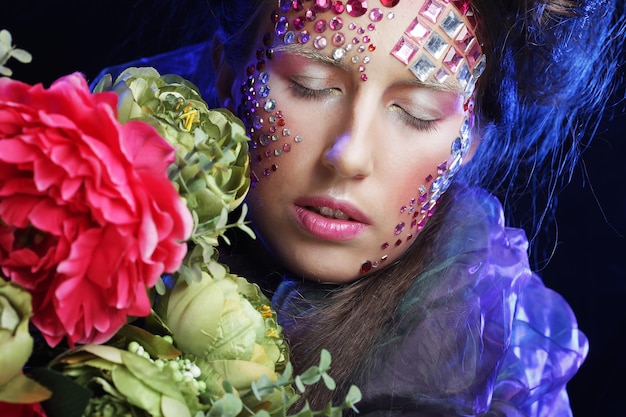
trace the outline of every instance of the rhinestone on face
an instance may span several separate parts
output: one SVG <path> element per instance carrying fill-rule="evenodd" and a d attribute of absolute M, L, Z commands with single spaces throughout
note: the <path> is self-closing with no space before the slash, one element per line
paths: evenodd
<path fill-rule="evenodd" d="M 381 4 L 386 7 L 395 7 L 399 2 L 399 0 L 380 0 Z"/>
<path fill-rule="evenodd" d="M 288 29 L 289 25 L 287 18 L 285 16 L 281 16 L 283 17 L 280 17 L 278 22 L 277 22 L 275 31 L 276 35 L 280 37 L 284 36 Z"/>
<path fill-rule="evenodd" d="M 364 15 L 367 11 L 367 0 L 348 0 L 346 4 L 346 10 L 349 15 L 353 17 L 359 17 Z"/>
<path fill-rule="evenodd" d="M 346 50 L 344 48 L 340 47 L 333 49 L 333 58 L 335 61 L 339 61 L 343 59 L 344 58 L 346 54 Z"/>
<path fill-rule="evenodd" d="M 344 12 L 345 8 L 345 7 L 342 1 L 333 1 L 332 5 L 332 9 L 335 14 L 341 14 Z"/>
<path fill-rule="evenodd" d="M 323 33 L 326 29 L 327 25 L 327 22 L 323 19 L 321 19 L 317 21 L 314 26 L 314 30 L 319 33 Z"/>
<path fill-rule="evenodd" d="M 434 58 L 439 59 L 442 55 L 448 45 L 444 38 L 437 33 L 433 32 L 424 47 Z"/>
<path fill-rule="evenodd" d="M 391 54 L 407 66 L 409 64 L 419 48 L 418 46 L 413 44 L 406 38 L 402 36 L 391 51 Z"/>
<path fill-rule="evenodd" d="M 315 9 L 318 13 L 322 13 L 330 10 L 332 6 L 332 1 L 330 0 L 315 0 L 315 6 L 314 4 Z"/>
<path fill-rule="evenodd" d="M 463 57 L 453 46 L 444 57 L 443 62 L 446 66 L 451 72 L 456 73 L 457 70 L 463 59 Z"/>
<path fill-rule="evenodd" d="M 301 44 L 307 44 L 310 39 L 310 35 L 307 31 L 303 31 L 298 34 L 298 42 Z"/>
<path fill-rule="evenodd" d="M 325 37 L 321 36 L 317 36 L 314 40 L 314 42 L 313 43 L 315 48 L 319 50 L 324 49 L 327 45 L 327 40 Z"/>
<path fill-rule="evenodd" d="M 343 33 L 339 32 L 338 32 L 334 34 L 331 39 L 334 46 L 340 46 L 344 45 L 345 41 L 345 36 Z"/>
<path fill-rule="evenodd" d="M 446 17 L 442 20 L 441 26 L 442 30 L 452 39 L 456 35 L 463 25 L 462 19 L 458 16 L 456 12 L 450 11 Z"/>
<path fill-rule="evenodd" d="M 445 5 L 442 4 L 435 0 L 427 0 L 424 5 L 422 9 L 420 10 L 420 14 L 425 17 L 433 23 L 437 23 L 437 22 L 445 8 Z"/>
<path fill-rule="evenodd" d="M 339 17 L 333 17 L 329 22 L 329 27 L 333 30 L 339 30 L 343 28 L 343 19 L 342 19 Z"/>
<path fill-rule="evenodd" d="M 426 25 L 420 22 L 416 17 L 406 30 L 406 34 L 409 36 L 421 46 L 425 40 L 431 33 L 431 29 Z"/>
<path fill-rule="evenodd" d="M 384 15 L 384 14 L 380 8 L 375 8 L 371 10 L 369 14 L 369 17 L 372 22 L 379 22 L 383 19 Z"/>
<path fill-rule="evenodd" d="M 426 56 L 422 56 L 412 65 L 411 65 L 410 69 L 413 73 L 420 81 L 425 82 L 428 78 L 434 71 L 436 69 L 436 65 L 429 60 Z"/>

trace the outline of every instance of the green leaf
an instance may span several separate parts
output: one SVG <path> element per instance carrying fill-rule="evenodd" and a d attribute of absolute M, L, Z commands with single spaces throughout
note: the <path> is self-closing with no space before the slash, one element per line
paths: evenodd
<path fill-rule="evenodd" d="M 164 395 L 161 399 L 161 410 L 164 417 L 192 417 L 189 409 L 185 403 L 173 398 Z"/>
<path fill-rule="evenodd" d="M 179 400 L 184 401 L 183 397 L 173 380 L 153 363 L 147 359 L 130 352 L 123 351 L 122 354 L 123 361 L 128 370 L 138 381 L 142 381 L 144 384 L 157 392 Z"/>
<path fill-rule="evenodd" d="M 127 346 L 130 341 L 137 341 L 152 357 L 156 357 L 162 359 L 173 359 L 181 355 L 182 353 L 166 340 L 143 329 L 136 326 L 126 324 L 116 334 L 116 338 L 119 338 L 124 341 L 124 345 Z"/>
<path fill-rule="evenodd" d="M 330 369 L 331 359 L 331 355 L 329 351 L 323 348 L 320 354 L 320 361 L 319 368 L 324 372 L 329 370 Z"/>
<path fill-rule="evenodd" d="M 307 385 L 311 385 L 316 383 L 320 380 L 321 376 L 321 374 L 320 369 L 316 366 L 312 366 L 302 373 L 299 377 L 303 383 Z"/>
<path fill-rule="evenodd" d="M 235 395 L 227 392 L 224 396 L 213 404 L 210 410 L 207 414 L 207 417 L 236 417 L 243 409 L 243 404 L 240 398 Z"/>
<path fill-rule="evenodd" d="M 352 408 L 356 410 L 355 406 L 353 405 L 359 402 L 360 402 L 362 398 L 362 394 L 360 390 L 356 385 L 352 385 L 349 389 L 345 399 L 346 404 L 350 404 Z"/>
<path fill-rule="evenodd" d="M 336 384 L 334 380 L 331 376 L 326 373 L 324 373 L 321 375 L 325 385 L 329 390 L 333 390 L 336 388 Z"/>
<path fill-rule="evenodd" d="M 112 374 L 113 382 L 120 393 L 122 393 L 126 396 L 129 403 L 145 410 L 153 416 L 161 416 L 161 394 L 148 386 L 138 379 L 125 367 L 119 366 L 113 369 Z"/>
<path fill-rule="evenodd" d="M 32 55 L 28 52 L 24 50 L 19 48 L 14 48 L 11 53 L 11 56 L 17 60 L 22 63 L 30 63 L 32 60 Z"/>

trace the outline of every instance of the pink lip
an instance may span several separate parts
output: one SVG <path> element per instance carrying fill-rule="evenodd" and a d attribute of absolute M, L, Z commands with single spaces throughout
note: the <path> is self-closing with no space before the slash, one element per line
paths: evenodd
<path fill-rule="evenodd" d="M 366 230 L 371 221 L 358 209 L 354 206 L 344 201 L 341 201 L 326 197 L 309 197 L 298 199 L 294 204 L 295 217 L 302 228 L 311 235 L 327 240 L 344 241 L 353 239 Z M 328 207 L 334 210 L 340 210 L 351 218 L 349 220 L 331 219 L 309 209 L 308 206 Z"/>

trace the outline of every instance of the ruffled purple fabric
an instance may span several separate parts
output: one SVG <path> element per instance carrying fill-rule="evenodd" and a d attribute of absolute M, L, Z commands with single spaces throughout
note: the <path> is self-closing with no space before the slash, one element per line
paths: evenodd
<path fill-rule="evenodd" d="M 559 417 L 572 416 L 565 386 L 581 366 L 588 351 L 587 338 L 578 330 L 576 319 L 567 303 L 560 295 L 545 287 L 540 278 L 530 271 L 527 254 L 528 242 L 522 230 L 505 227 L 502 207 L 497 199 L 483 191 L 463 189 L 455 193 L 452 208 L 446 214 L 446 226 L 439 235 L 437 252 L 426 270 L 417 277 L 401 303 L 392 329 L 386 329 L 381 343 L 373 349 L 363 365 L 361 381 L 357 383 L 365 398 L 357 405 L 363 416 L 458 416 Z M 287 280 L 280 286 L 274 298 L 276 310 L 299 305 L 302 296 L 316 298 L 327 289 Z M 288 317 L 297 312 L 292 311 L 283 316 Z M 281 322 L 286 328 L 290 322 Z"/>

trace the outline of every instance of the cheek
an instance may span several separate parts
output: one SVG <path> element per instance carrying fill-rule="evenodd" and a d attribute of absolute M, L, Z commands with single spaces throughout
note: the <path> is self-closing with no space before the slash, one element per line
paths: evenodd
<path fill-rule="evenodd" d="M 406 251 L 414 238 L 424 227 L 427 221 L 434 213 L 438 198 L 435 192 L 438 186 L 437 181 L 445 171 L 445 162 L 439 163 L 433 162 L 436 158 L 426 163 L 424 167 L 406 172 L 398 176 L 394 176 L 395 186 L 387 191 L 390 203 L 385 207 L 386 217 L 384 221 L 386 225 L 382 235 L 382 239 L 379 244 L 379 254 L 366 261 L 362 264 L 360 272 L 364 274 L 373 270 L 398 257 Z M 441 155 L 441 159 L 445 161 L 445 157 Z M 399 177 L 404 179 L 398 183 Z"/>

